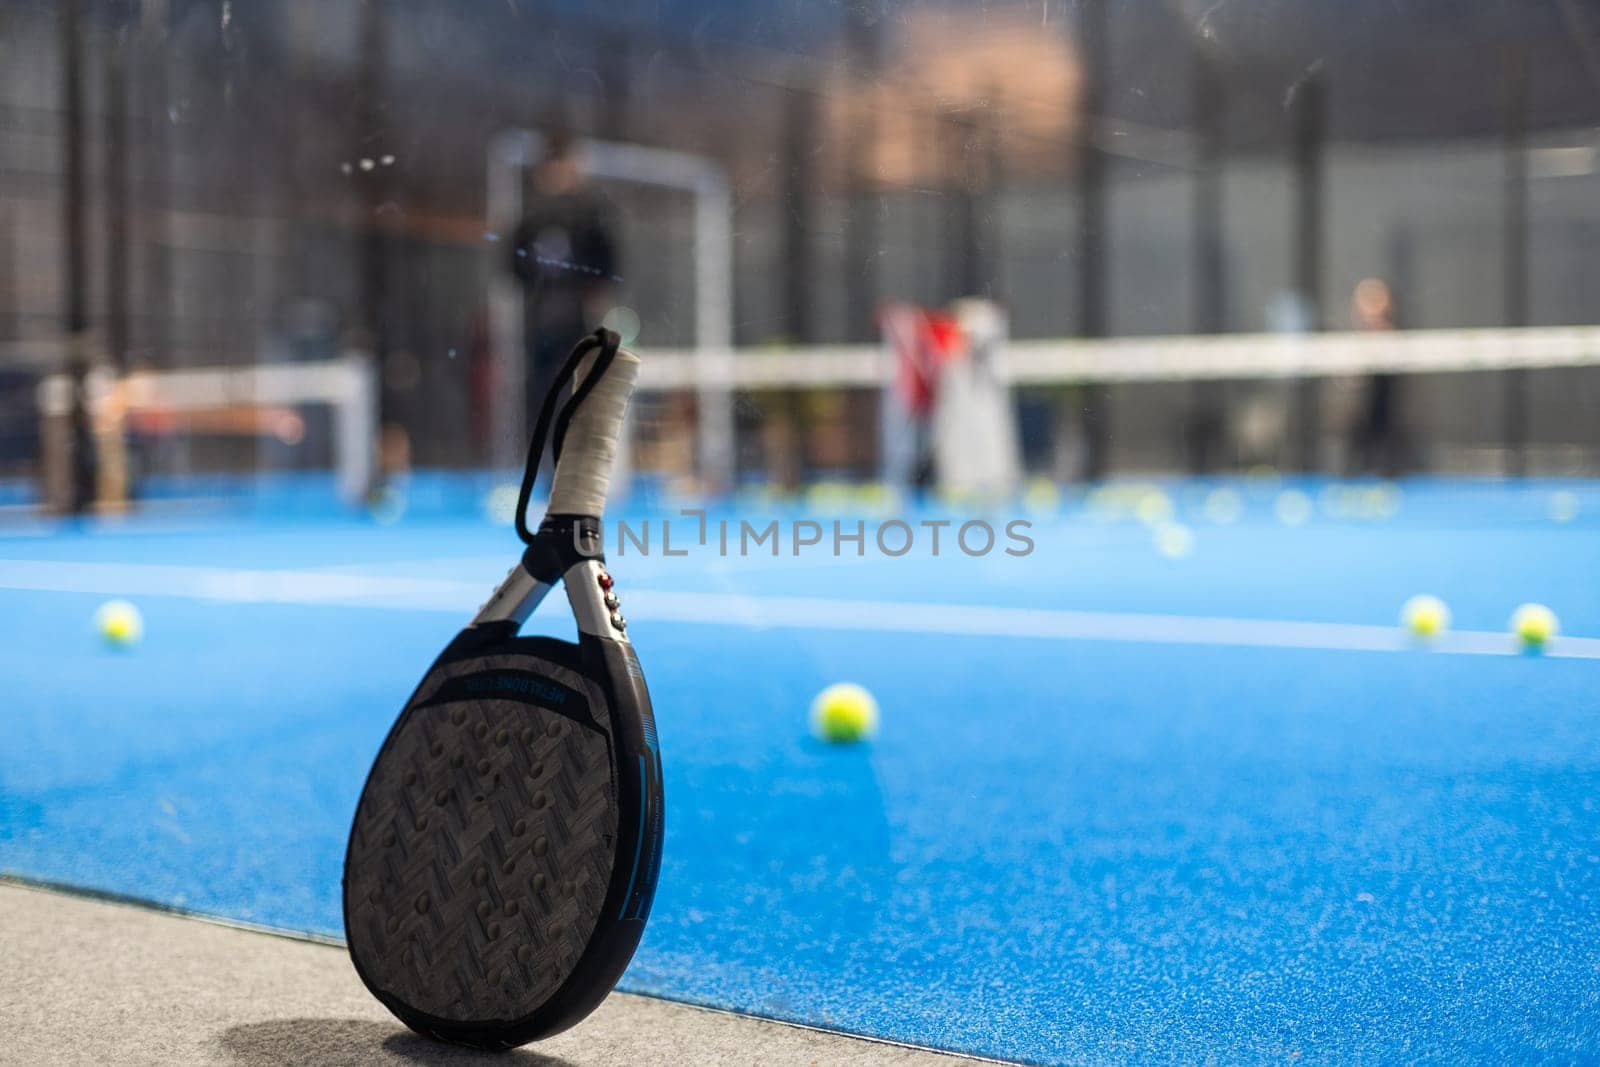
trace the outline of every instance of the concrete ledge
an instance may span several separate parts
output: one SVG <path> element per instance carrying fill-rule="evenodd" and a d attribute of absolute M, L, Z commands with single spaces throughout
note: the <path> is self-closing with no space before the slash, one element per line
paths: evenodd
<path fill-rule="evenodd" d="M 484 1064 L 566 1067 L 660 1064 L 710 1065 L 859 1064 L 942 1067 L 979 1061 L 625 994 L 613 994 L 587 1022 L 549 1041 L 505 1054 L 486 1054 L 439 1045 L 410 1033 L 363 989 L 342 948 L 239 929 L 140 908 L 7 883 L 0 885 L 0 1064 L 88 1064 L 237 1065 L 241 1067 Z"/>

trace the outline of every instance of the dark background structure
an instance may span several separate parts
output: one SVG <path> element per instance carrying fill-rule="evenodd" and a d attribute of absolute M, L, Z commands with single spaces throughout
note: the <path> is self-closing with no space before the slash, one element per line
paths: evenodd
<path fill-rule="evenodd" d="M 483 343 L 484 289 L 502 251 L 485 223 L 485 150 L 505 128 L 548 128 L 703 153 L 727 167 L 737 196 L 735 341 L 750 345 L 871 339 L 878 302 L 990 295 L 1007 305 L 1016 337 L 1213 333 L 1274 328 L 1288 306 L 1310 327 L 1342 328 L 1353 283 L 1380 274 L 1397 286 L 1408 327 L 1591 323 L 1600 252 L 1600 13 L 1576 0 L 1520 3 L 1034 0 L 990 3 L 628 2 L 610 5 L 502 0 L 450 4 L 412 0 L 0 0 L 0 360 L 25 362 L 30 341 L 90 328 L 117 365 L 162 368 L 312 357 L 352 343 L 376 353 L 383 371 L 385 419 L 407 427 L 417 464 L 471 465 L 469 366 Z M 1600 398 L 1592 373 L 1573 371 L 1522 384 L 1468 375 L 1437 384 L 1419 417 L 1431 438 L 1468 445 L 1545 431 L 1569 440 Z M 640 313 L 647 343 L 689 341 L 686 209 L 663 194 L 618 194 L 624 232 L 622 299 Z M 1183 463 L 1177 454 L 1238 398 L 1177 385 L 1124 403 L 1111 394 L 1083 398 L 1102 472 Z M 1315 468 L 1320 398 L 1306 388 L 1293 406 L 1305 434 L 1294 463 Z"/>

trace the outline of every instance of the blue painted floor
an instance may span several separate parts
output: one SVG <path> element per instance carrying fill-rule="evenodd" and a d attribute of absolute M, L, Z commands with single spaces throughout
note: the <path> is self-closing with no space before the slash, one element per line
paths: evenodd
<path fill-rule="evenodd" d="M 667 852 L 652 922 L 626 988 L 936 1047 L 1049 1063 L 1595 1060 L 1600 1057 L 1600 659 L 1288 647 L 962 631 L 961 605 L 1178 619 L 1257 619 L 1391 626 L 1405 597 L 1424 590 L 1446 598 L 1460 630 L 1501 631 L 1517 603 L 1537 599 L 1559 612 L 1566 635 L 1600 637 L 1600 486 L 1410 483 L 1391 518 L 1350 518 L 1324 490 L 1304 525 L 1274 517 L 1276 487 L 1242 482 L 1243 517 L 1225 525 L 1207 519 L 1199 485 L 1164 485 L 1194 539 L 1188 557 L 1163 558 L 1142 523 L 1068 499 L 1059 511 L 1029 513 L 1038 548 L 1027 558 L 911 554 L 901 559 L 613 557 L 657 707 L 669 805 Z M 474 514 L 436 508 L 385 526 L 354 517 L 147 518 L 80 528 L 0 527 L 0 675 L 6 682 L 0 750 L 0 870 L 287 928 L 339 934 L 339 873 L 349 818 L 370 758 L 420 673 L 516 557 L 514 535 Z M 839 679 L 867 684 L 883 706 L 883 733 L 872 745 L 832 749 L 808 738 L 806 708 L 817 689 Z M 140 603 L 148 635 L 133 652 L 106 650 L 89 630 L 94 607 L 116 593 Z M 906 633 L 895 604 L 950 605 L 951 633 Z M 553 600 L 531 628 L 569 631 Z"/>

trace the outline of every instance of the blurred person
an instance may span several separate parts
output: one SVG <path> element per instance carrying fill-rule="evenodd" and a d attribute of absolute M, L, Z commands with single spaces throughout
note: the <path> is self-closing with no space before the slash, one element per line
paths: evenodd
<path fill-rule="evenodd" d="M 557 370 L 577 339 L 598 325 L 613 301 L 617 259 L 607 204 L 591 181 L 578 146 L 565 131 L 549 135 L 544 156 L 532 170 L 524 200 L 524 215 L 512 234 L 510 269 L 524 287 L 525 396 L 528 412 L 536 412 Z"/>
<path fill-rule="evenodd" d="M 1392 373 L 1374 373 L 1367 377 L 1360 411 L 1351 430 L 1350 443 L 1351 462 L 1354 472 L 1393 477 L 1400 473 L 1404 460 L 1404 439 L 1399 417 L 1399 377 Z M 1399 329 L 1397 301 L 1390 286 L 1380 278 L 1365 278 L 1356 285 L 1352 298 L 1352 316 L 1354 328 L 1359 331 L 1393 331 Z"/>

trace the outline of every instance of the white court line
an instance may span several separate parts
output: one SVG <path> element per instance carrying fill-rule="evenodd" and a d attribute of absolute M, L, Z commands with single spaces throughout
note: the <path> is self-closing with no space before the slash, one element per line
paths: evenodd
<path fill-rule="evenodd" d="M 254 570 L 181 565 L 47 561 L 0 561 L 0 588 L 56 592 L 164 596 L 243 603 L 330 604 L 368 604 L 376 601 L 387 607 L 414 605 L 421 610 L 460 610 L 468 589 L 476 590 L 482 600 L 490 590 L 484 584 L 402 577 L 378 577 L 314 570 Z M 397 599 L 407 603 L 390 604 Z"/>
<path fill-rule="evenodd" d="M 632 590 L 628 599 L 628 614 L 638 621 L 833 631 L 889 632 L 1186 645 L 1394 652 L 1415 648 L 1400 627 L 1300 621 L 838 599 Z M 236 603 L 327 605 L 458 613 L 465 619 L 487 596 L 499 574 L 482 582 L 353 574 L 324 570 L 256 570 L 160 564 L 0 560 L 0 589 L 129 596 L 165 596 Z M 1505 632 L 1459 631 L 1446 633 L 1429 648 L 1436 653 L 1463 655 L 1515 655 L 1518 650 Z M 1600 660 L 1600 638 L 1556 637 L 1545 654 L 1554 658 Z"/>

